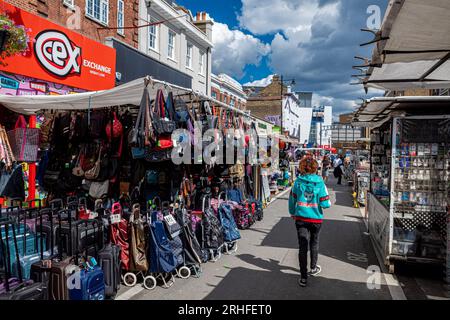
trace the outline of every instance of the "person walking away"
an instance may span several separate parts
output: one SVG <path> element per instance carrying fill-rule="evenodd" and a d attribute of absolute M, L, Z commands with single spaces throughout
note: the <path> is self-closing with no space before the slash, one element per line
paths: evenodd
<path fill-rule="evenodd" d="M 317 162 L 312 158 L 306 158 L 301 160 L 299 167 L 300 175 L 296 180 L 290 194 L 289 201 L 289 212 L 291 216 L 295 221 L 298 236 L 299 246 L 299 256 L 300 274 L 299 285 L 306 288 L 308 275 L 307 268 L 307 263 L 308 247 L 310 251 L 310 270 L 309 275 L 314 276 L 318 275 L 321 271 L 321 267 L 317 264 L 318 260 L 319 238 L 319 233 L 321 229 L 323 218 L 323 209 L 331 207 L 328 191 L 322 178 L 316 174 L 318 166 Z"/>
<path fill-rule="evenodd" d="M 338 180 L 337 184 L 340 185 L 341 185 L 342 178 L 343 172 L 343 159 L 344 159 L 342 155 L 341 155 L 337 158 L 336 158 L 333 164 L 334 170 L 334 175 Z"/>
<path fill-rule="evenodd" d="M 322 177 L 325 182 L 327 182 L 328 181 L 329 169 L 331 165 L 331 163 L 327 155 L 326 154 L 323 158 L 322 163 Z"/>

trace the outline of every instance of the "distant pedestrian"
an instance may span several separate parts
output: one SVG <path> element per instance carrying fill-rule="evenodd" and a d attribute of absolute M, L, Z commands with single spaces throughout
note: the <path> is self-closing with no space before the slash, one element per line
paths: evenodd
<path fill-rule="evenodd" d="M 328 180 L 329 170 L 331 166 L 331 162 L 327 155 L 326 154 L 323 158 L 322 163 L 322 177 L 326 183 Z"/>
<path fill-rule="evenodd" d="M 310 270 L 309 275 L 316 276 L 321 272 L 321 268 L 318 264 L 319 233 L 322 225 L 323 215 L 323 209 L 328 208 L 331 206 L 327 189 L 323 180 L 320 176 L 316 174 L 318 166 L 317 162 L 312 158 L 305 158 L 300 161 L 299 167 L 300 175 L 296 180 L 290 194 L 289 201 L 289 213 L 295 221 L 298 236 L 299 246 L 299 253 L 300 277 L 299 282 L 300 286 L 305 287 L 307 283 L 308 274 L 307 269 L 307 264 L 308 247 L 310 250 Z"/>
<path fill-rule="evenodd" d="M 344 171 L 344 159 L 343 155 L 341 155 L 335 159 L 333 163 L 334 170 L 333 172 L 334 176 L 338 179 L 337 185 L 341 185 L 342 178 Z"/>

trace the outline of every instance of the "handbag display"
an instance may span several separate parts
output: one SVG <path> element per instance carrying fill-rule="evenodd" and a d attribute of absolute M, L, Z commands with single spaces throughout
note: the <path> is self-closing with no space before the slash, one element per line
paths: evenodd
<path fill-rule="evenodd" d="M 97 182 L 95 181 L 91 182 L 89 189 L 89 196 L 95 199 L 101 199 L 108 195 L 109 189 L 109 180 L 106 180 L 102 182 Z"/>
<path fill-rule="evenodd" d="M 171 159 L 172 149 L 164 149 L 162 150 L 150 150 L 146 152 L 144 157 L 147 162 L 157 162 L 166 161 Z"/>
<path fill-rule="evenodd" d="M 86 174 L 81 166 L 82 157 L 84 157 L 83 150 L 84 152 L 84 148 L 83 147 L 80 151 L 79 155 L 78 155 L 76 163 L 73 169 L 72 170 L 72 174 L 79 177 L 82 177 Z"/>
<path fill-rule="evenodd" d="M 165 113 L 165 104 L 164 97 L 162 89 L 158 90 L 154 106 L 151 110 L 151 117 L 152 125 L 157 135 L 171 134 L 176 128 L 176 124 L 170 117 L 170 112 L 167 116 Z"/>
<path fill-rule="evenodd" d="M 99 154 L 97 159 L 93 168 L 85 172 L 85 178 L 88 179 L 93 180 L 97 178 L 100 172 L 101 166 L 101 160 L 102 160 L 101 156 L 102 152 L 102 148 L 100 146 L 99 150 Z"/>
<path fill-rule="evenodd" d="M 27 128 L 27 124 L 24 116 L 20 115 L 17 121 L 13 130 L 8 131 L 7 135 L 9 139 L 13 153 L 17 161 L 22 162 L 36 162 L 37 160 L 38 151 L 40 139 L 40 129 L 36 128 Z"/>

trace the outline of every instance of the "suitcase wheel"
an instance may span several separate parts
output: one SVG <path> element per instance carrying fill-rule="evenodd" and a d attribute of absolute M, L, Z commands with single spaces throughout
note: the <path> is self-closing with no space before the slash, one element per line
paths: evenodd
<path fill-rule="evenodd" d="M 180 278 L 185 279 L 189 278 L 191 276 L 191 272 L 189 268 L 185 266 L 182 266 L 181 268 L 177 270 L 177 273 Z"/>
<path fill-rule="evenodd" d="M 155 277 L 151 276 L 146 276 L 145 278 L 144 276 L 143 284 L 144 288 L 146 288 L 148 290 L 152 290 L 156 288 L 157 282 Z"/>
<path fill-rule="evenodd" d="M 123 281 L 125 285 L 126 286 L 131 287 L 135 286 L 137 282 L 137 278 L 135 274 L 131 272 L 127 272 L 123 277 Z"/>

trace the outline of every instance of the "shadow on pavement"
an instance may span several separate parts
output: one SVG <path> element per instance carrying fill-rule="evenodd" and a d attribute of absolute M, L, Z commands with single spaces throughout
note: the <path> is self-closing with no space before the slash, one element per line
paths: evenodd
<path fill-rule="evenodd" d="M 309 300 L 313 299 L 326 300 L 363 299 L 385 299 L 389 297 L 386 293 L 386 287 L 382 286 L 378 289 L 370 290 L 365 283 L 344 281 L 336 279 L 331 279 L 320 277 L 310 277 L 308 280 L 308 287 L 304 288 L 299 287 L 298 282 L 298 272 L 292 268 L 279 265 L 278 261 L 272 260 L 267 261 L 249 254 L 245 254 L 236 256 L 252 266 L 265 270 L 258 270 L 242 267 L 233 268 L 205 298 L 207 300 L 219 299 L 228 300 L 266 300 L 270 299 L 285 300 Z"/>
<path fill-rule="evenodd" d="M 320 235 L 319 244 L 319 254 L 323 255 L 363 268 L 367 268 L 368 262 L 367 249 L 364 245 L 367 240 L 362 238 L 361 231 L 361 222 L 355 222 L 336 220 L 324 220 Z M 293 220 L 289 217 L 283 217 L 273 228 L 271 232 L 262 241 L 261 246 L 273 247 L 291 249 L 298 249 L 298 243 L 296 229 Z"/>

